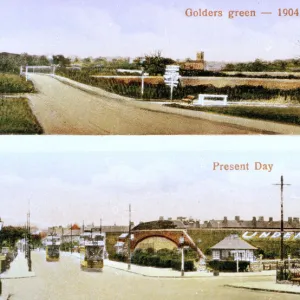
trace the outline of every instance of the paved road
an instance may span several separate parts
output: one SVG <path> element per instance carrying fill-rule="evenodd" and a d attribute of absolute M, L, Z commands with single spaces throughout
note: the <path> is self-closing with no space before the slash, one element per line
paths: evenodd
<path fill-rule="evenodd" d="M 188 279 L 165 279 L 149 278 L 105 267 L 102 273 L 98 273 L 84 272 L 80 270 L 78 257 L 62 256 L 60 262 L 52 263 L 45 262 L 45 252 L 32 252 L 33 268 L 37 277 L 22 279 L 7 279 L 3 280 L 4 295 L 10 292 L 12 295 L 9 300 L 56 300 L 60 299 L 67 300 L 108 300 L 112 299 L 117 300 L 125 299 L 136 300 L 180 300 L 184 299 L 195 300 L 203 299 L 210 300 L 229 300 L 242 299 L 265 300 L 269 299 L 280 300 L 298 299 L 299 295 L 278 294 L 267 292 L 261 292 L 224 287 L 224 284 L 234 283 L 248 279 L 235 277 L 219 277 Z M 264 277 L 251 278 L 251 281 L 258 280 L 256 281 L 268 280 L 265 276 Z"/>
<path fill-rule="evenodd" d="M 235 125 L 227 124 L 171 113 L 174 109 L 155 104 L 124 100 L 117 96 L 112 96 L 105 92 L 95 95 L 63 83 L 52 77 L 42 75 L 32 74 L 31 77 L 39 93 L 34 95 L 30 95 L 31 104 L 34 112 L 45 131 L 46 134 L 65 134 L 88 135 L 105 135 L 112 134 L 127 135 L 132 134 L 136 135 L 183 134 L 255 134 L 268 133 L 261 130 L 250 129 Z"/>

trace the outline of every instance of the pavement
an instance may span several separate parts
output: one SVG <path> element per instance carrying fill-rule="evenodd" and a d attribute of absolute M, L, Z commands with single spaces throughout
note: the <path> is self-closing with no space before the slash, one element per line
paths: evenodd
<path fill-rule="evenodd" d="M 132 264 L 131 263 L 130 270 L 128 270 L 128 263 L 114 261 L 108 260 L 110 259 L 105 259 L 104 266 L 122 271 L 139 275 L 147 277 L 164 278 L 196 278 L 209 277 L 215 277 L 212 272 L 204 271 L 185 272 L 183 277 L 181 275 L 182 272 L 166 268 L 156 268 L 154 267 L 140 266 Z M 240 277 L 271 276 L 275 277 L 277 271 L 271 270 L 272 271 L 252 272 L 230 273 L 220 273 L 218 277 Z M 71 256 L 76 259 L 80 259 L 80 254 L 76 253 L 62 252 L 62 256 Z"/>
<path fill-rule="evenodd" d="M 280 284 L 275 282 L 275 278 L 271 281 L 259 282 L 253 282 L 249 281 L 245 282 L 241 282 L 233 284 L 228 284 L 224 286 L 245 289 L 246 289 L 269 292 L 283 293 L 294 294 L 300 294 L 300 286 L 295 284 L 296 285 L 288 284 Z"/>
<path fill-rule="evenodd" d="M 24 278 L 35 277 L 35 273 L 33 271 L 31 272 L 28 271 L 28 267 L 27 260 L 23 252 L 19 252 L 17 256 L 11 264 L 9 269 L 3 273 L 1 275 L 1 279 L 11 279 Z"/>

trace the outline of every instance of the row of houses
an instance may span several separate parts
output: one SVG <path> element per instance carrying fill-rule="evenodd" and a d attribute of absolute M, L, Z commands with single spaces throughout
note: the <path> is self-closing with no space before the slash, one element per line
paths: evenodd
<path fill-rule="evenodd" d="M 274 220 L 272 216 L 265 220 L 264 216 L 254 217 L 250 220 L 241 220 L 240 216 L 236 216 L 233 220 L 228 219 L 226 216 L 222 219 L 215 220 L 215 219 L 210 220 L 202 222 L 199 220 L 180 216 L 175 219 L 182 223 L 182 228 L 212 228 L 217 229 L 221 228 L 232 229 L 276 229 L 280 228 L 281 220 Z M 287 221 L 284 221 L 284 228 L 289 229 L 300 229 L 300 224 L 299 217 L 288 217 Z M 162 216 L 158 219 L 161 221 L 176 221 L 171 218 L 166 219 Z M 180 227 L 180 225 L 177 226 Z"/>
<path fill-rule="evenodd" d="M 113 225 L 111 226 L 95 226 L 94 224 L 88 225 L 80 226 L 76 224 L 75 224 L 70 225 L 65 227 L 61 226 L 48 227 L 47 231 L 47 235 L 52 236 L 57 236 L 61 238 L 61 242 L 64 243 L 71 242 L 79 242 L 80 236 L 83 231 L 83 229 L 88 231 L 95 232 L 113 233 L 116 232 L 120 233 L 121 232 L 128 232 L 129 228 L 128 226 Z"/>

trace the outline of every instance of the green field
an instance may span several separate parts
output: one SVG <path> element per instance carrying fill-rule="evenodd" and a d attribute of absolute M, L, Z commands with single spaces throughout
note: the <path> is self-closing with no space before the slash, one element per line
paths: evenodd
<path fill-rule="evenodd" d="M 35 92 L 34 87 L 31 81 L 26 81 L 26 79 L 17 75 L 9 74 L 0 74 L 0 93 L 4 94 L 9 93 L 20 93 Z"/>
<path fill-rule="evenodd" d="M 0 134 L 42 134 L 43 130 L 36 118 L 33 114 L 30 107 L 27 98 L 0 98 Z"/>
<path fill-rule="evenodd" d="M 166 106 L 199 111 L 215 113 L 247 118 L 264 120 L 296 125 L 300 125 L 300 107 L 274 107 L 242 106 L 228 106 L 224 107 L 210 106 L 203 107 L 195 106 L 189 106 L 177 104 L 166 104 Z"/>

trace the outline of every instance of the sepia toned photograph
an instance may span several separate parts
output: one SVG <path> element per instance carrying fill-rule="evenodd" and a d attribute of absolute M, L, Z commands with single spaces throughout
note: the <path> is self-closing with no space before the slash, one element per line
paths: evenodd
<path fill-rule="evenodd" d="M 299 174 L 300 166 L 298 156 L 300 144 L 286 136 L 279 145 L 278 138 L 267 139 L 263 137 L 241 138 L 242 144 L 229 137 L 224 137 L 229 141 L 222 151 L 216 148 L 221 139 L 206 138 L 170 137 L 168 144 L 162 142 L 160 137 L 127 137 L 128 143 L 124 144 L 121 138 L 110 139 L 85 137 L 80 144 L 77 138 L 23 138 L 23 146 L 16 148 L 19 140 L 7 137 L 0 151 L 1 229 L 0 233 L 1 259 L 1 299 L 19 300 L 92 299 L 298 299 L 300 293 L 299 278 L 300 271 Z M 294 150 L 290 150 L 292 142 Z"/>
<path fill-rule="evenodd" d="M 300 67 L 299 20 L 299 3 L 295 0 L 280 1 L 194 0 L 185 1 L 89 0 L 45 1 L 27 0 L 25 6 L 22 0 L 12 0 L 0 2 L 0 134 L 63 135 L 197 135 L 299 134 Z"/>

